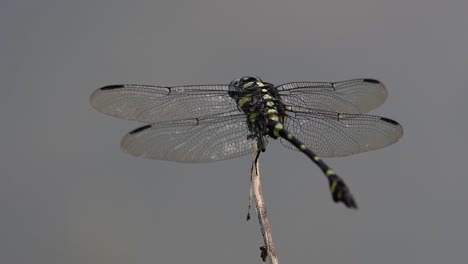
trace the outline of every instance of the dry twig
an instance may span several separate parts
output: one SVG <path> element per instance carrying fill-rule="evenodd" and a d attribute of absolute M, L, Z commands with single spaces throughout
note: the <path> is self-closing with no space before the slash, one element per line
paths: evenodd
<path fill-rule="evenodd" d="M 263 197 L 260 178 L 258 157 L 260 153 L 257 148 L 256 144 L 253 144 L 254 151 L 252 164 L 251 175 L 251 193 L 253 192 L 254 199 L 255 201 L 255 205 L 265 245 L 260 247 L 262 260 L 265 262 L 266 258 L 268 258 L 270 264 L 279 264 L 275 249 L 272 237 L 269 221 L 267 215 L 265 203 Z"/>

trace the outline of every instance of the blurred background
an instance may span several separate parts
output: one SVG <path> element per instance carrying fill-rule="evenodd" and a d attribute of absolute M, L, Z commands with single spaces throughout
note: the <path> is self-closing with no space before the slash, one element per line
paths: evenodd
<path fill-rule="evenodd" d="M 131 83 L 166 85 L 225 83 L 244 75 L 258 75 L 268 82 L 279 84 L 292 81 L 337 81 L 355 78 L 375 78 L 386 84 L 389 94 L 386 103 L 372 113 L 397 120 L 404 127 L 404 137 L 396 144 L 378 151 L 325 161 L 348 182 L 361 208 L 355 212 L 332 202 L 326 181 L 319 169 L 302 154 L 285 148 L 278 142 L 270 142 L 268 150 L 260 157 L 264 192 L 280 263 L 464 263 L 468 246 L 468 230 L 466 157 L 468 126 L 466 101 L 468 97 L 468 1 L 403 0 L 235 1 L 200 0 L 118 1 L 9 1 L 0 3 L 0 112 L 2 117 L 0 163 L 0 263 L 259 263 L 262 238 L 256 217 L 245 222 L 248 201 L 250 156 L 215 163 L 184 164 L 135 158 L 122 152 L 119 144 L 123 135 L 142 124 L 108 117 L 96 111 L 89 105 L 89 96 L 95 89 L 108 84 Z"/>

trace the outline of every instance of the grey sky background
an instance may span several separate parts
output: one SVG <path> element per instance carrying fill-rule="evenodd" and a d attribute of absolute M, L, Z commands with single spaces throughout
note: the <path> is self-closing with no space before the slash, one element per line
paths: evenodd
<path fill-rule="evenodd" d="M 348 183 L 361 208 L 356 212 L 331 202 L 326 181 L 317 167 L 299 152 L 291 151 L 273 141 L 260 160 L 264 191 L 280 263 L 465 263 L 468 246 L 467 177 L 466 173 L 468 73 L 468 1 L 381 0 L 257 1 L 55 1 L 40 1 L 3 1 L 0 10 L 0 62 L 2 132 L 0 158 L 2 170 L 0 181 L 0 263 L 258 263 L 262 240 L 257 220 L 245 222 L 249 185 L 250 156 L 216 163 L 186 164 L 140 159 L 122 153 L 119 145 L 122 135 L 142 124 L 112 118 L 96 112 L 89 104 L 89 96 L 96 89 L 107 84 L 132 83 L 164 85 L 226 83 L 245 74 L 256 75 L 275 84 L 298 80 L 335 81 L 365 77 L 380 79 L 387 86 L 389 93 L 386 103 L 373 113 L 394 119 L 403 125 L 404 135 L 401 141 L 385 149 L 344 158 L 326 160 Z"/>

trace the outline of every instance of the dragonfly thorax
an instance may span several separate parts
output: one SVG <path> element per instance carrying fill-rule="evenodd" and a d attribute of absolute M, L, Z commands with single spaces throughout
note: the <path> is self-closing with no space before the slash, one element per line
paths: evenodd
<path fill-rule="evenodd" d="M 264 82 L 258 77 L 248 76 L 232 81 L 229 87 L 229 94 L 236 102 L 239 110 L 246 115 L 246 120 L 250 133 L 249 138 L 257 139 L 259 148 L 260 150 L 264 151 L 267 143 L 266 137 L 271 134 L 267 125 L 269 120 L 277 122 L 282 120 L 284 115 L 284 107 L 280 99 L 277 89 L 273 84 Z"/>

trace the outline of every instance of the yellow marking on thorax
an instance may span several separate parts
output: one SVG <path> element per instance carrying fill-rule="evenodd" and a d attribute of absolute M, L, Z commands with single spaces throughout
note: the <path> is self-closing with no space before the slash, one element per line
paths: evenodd
<path fill-rule="evenodd" d="M 249 114 L 249 119 L 251 122 L 256 121 L 254 120 L 258 117 L 259 113 L 255 112 Z"/>
<path fill-rule="evenodd" d="M 276 115 L 271 115 L 273 116 L 269 116 L 268 119 L 275 121 L 279 121 L 279 117 Z"/>
<path fill-rule="evenodd" d="M 331 176 L 335 174 L 335 173 L 332 169 L 328 169 L 325 174 L 327 175 L 325 176 Z"/>
<path fill-rule="evenodd" d="M 275 109 L 268 109 L 267 111 L 267 115 L 273 115 L 278 114 L 277 110 Z"/>
<path fill-rule="evenodd" d="M 245 103 L 249 102 L 251 98 L 249 97 L 251 96 L 247 96 L 240 98 L 238 102 L 239 107 L 242 107 Z"/>
<path fill-rule="evenodd" d="M 245 84 L 244 83 L 243 88 L 248 88 L 254 84 L 254 82 L 249 82 Z"/>

